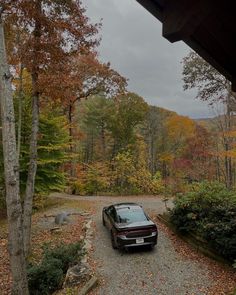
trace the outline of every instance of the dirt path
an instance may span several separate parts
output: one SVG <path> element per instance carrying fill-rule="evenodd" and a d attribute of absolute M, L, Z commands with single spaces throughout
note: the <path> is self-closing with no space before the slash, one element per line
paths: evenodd
<path fill-rule="evenodd" d="M 56 197 L 64 197 L 91 202 L 95 208 L 95 213 L 93 217 L 95 225 L 94 250 L 93 257 L 97 264 L 97 273 L 102 283 L 93 294 L 104 295 L 175 295 L 193 294 L 197 295 L 210 294 L 215 295 L 226 294 L 232 287 L 236 278 L 234 272 L 203 256 L 197 253 L 187 245 L 182 245 L 183 242 L 172 236 L 173 234 L 161 226 L 159 226 L 159 233 L 158 244 L 153 251 L 145 250 L 139 250 L 124 252 L 112 249 L 109 235 L 107 230 L 103 226 L 101 220 L 101 212 L 103 207 L 116 202 L 128 201 L 137 202 L 142 205 L 147 212 L 152 213 L 162 213 L 165 209 L 164 205 L 161 198 L 149 197 L 80 197 L 57 194 Z M 182 252 L 178 251 L 178 247 L 183 247 Z M 195 252 L 194 256 L 190 253 Z"/>

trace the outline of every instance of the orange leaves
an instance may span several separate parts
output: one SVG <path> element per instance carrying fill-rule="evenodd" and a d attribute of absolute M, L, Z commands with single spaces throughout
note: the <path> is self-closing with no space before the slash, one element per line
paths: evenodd
<path fill-rule="evenodd" d="M 8 41 L 8 52 L 10 59 L 15 66 L 19 63 L 23 64 L 30 74 L 35 73 L 37 76 L 38 86 L 38 90 L 41 94 L 53 96 L 54 92 L 53 89 L 55 85 L 59 85 L 57 88 L 63 95 L 63 88 L 59 87 L 61 82 L 70 80 L 67 74 L 64 70 L 69 58 L 76 53 L 83 54 L 87 54 L 93 51 L 100 41 L 96 36 L 99 28 L 98 24 L 90 24 L 80 1 L 44 1 L 46 0 L 36 1 L 20 0 L 18 1 L 12 1 L 9 7 L 9 13 L 5 19 L 7 31 L 14 36 Z M 54 71 L 59 75 L 53 75 Z M 56 82 L 51 78 L 56 78 Z M 14 59 L 10 57 L 14 55 Z"/>
<path fill-rule="evenodd" d="M 173 115 L 168 119 L 166 124 L 169 137 L 175 141 L 177 141 L 181 139 L 185 140 L 185 139 L 190 137 L 193 135 L 195 127 L 195 125 L 194 121 L 187 117 L 177 115 Z"/>
<path fill-rule="evenodd" d="M 174 159 L 174 155 L 170 153 L 166 152 L 165 152 L 161 154 L 160 157 L 160 161 L 168 163 L 171 163 Z"/>

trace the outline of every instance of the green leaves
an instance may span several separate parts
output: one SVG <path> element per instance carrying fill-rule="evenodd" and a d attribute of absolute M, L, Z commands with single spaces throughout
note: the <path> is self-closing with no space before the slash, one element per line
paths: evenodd
<path fill-rule="evenodd" d="M 45 111 L 40 117 L 38 143 L 38 156 L 37 163 L 38 167 L 36 177 L 35 190 L 36 194 L 46 194 L 51 191 L 60 190 L 65 187 L 67 178 L 66 173 L 61 168 L 64 163 L 68 161 L 69 157 L 68 153 L 69 145 L 68 125 L 65 116 L 61 115 L 57 109 L 49 111 Z M 24 111 L 26 114 L 23 125 L 22 134 L 23 139 L 20 158 L 21 166 L 21 186 L 22 192 L 24 192 L 26 181 L 28 167 L 29 139 L 28 141 L 30 127 L 27 118 L 27 114 L 29 111 L 28 106 Z"/>
<path fill-rule="evenodd" d="M 196 233 L 206 240 L 217 251 L 228 259 L 233 261 L 236 257 L 236 210 L 236 196 L 234 192 L 227 190 L 223 184 L 216 182 L 204 182 L 199 184 L 191 191 L 180 197 L 175 200 L 175 205 L 171 212 L 171 220 L 178 230 L 184 232 L 192 232 Z"/>

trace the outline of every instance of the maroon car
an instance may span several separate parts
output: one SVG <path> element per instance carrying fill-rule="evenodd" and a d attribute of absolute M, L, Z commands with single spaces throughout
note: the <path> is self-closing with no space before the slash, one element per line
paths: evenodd
<path fill-rule="evenodd" d="M 156 225 L 147 215 L 144 211 L 141 206 L 135 203 L 119 203 L 103 208 L 102 217 L 103 225 L 107 227 L 110 233 L 111 237 L 112 247 L 121 249 L 138 246 L 148 246 L 152 248 L 157 244 L 158 231 Z"/>

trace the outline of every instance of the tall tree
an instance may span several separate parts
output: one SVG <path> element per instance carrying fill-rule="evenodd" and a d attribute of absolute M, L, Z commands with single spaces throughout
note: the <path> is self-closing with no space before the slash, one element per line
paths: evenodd
<path fill-rule="evenodd" d="M 206 101 L 211 105 L 217 102 L 222 102 L 226 107 L 225 118 L 224 133 L 230 132 L 232 129 L 232 112 L 235 111 L 236 96 L 231 90 L 231 83 L 215 69 L 194 52 L 190 52 L 188 56 L 183 59 L 183 73 L 184 90 L 193 88 L 197 88 L 198 92 L 197 94 L 197 98 Z M 228 137 L 223 138 L 224 143 L 225 157 L 225 165 L 226 183 L 227 187 L 232 187 L 232 160 L 228 153 L 232 147 L 232 138 Z"/>
<path fill-rule="evenodd" d="M 160 108 L 156 106 L 149 106 L 147 114 L 146 114 L 144 123 L 141 127 L 141 132 L 143 135 L 148 147 L 148 154 L 149 170 L 153 176 L 159 168 L 160 170 L 160 162 L 158 156 L 158 152 L 160 153 L 165 147 L 165 142 L 166 132 L 165 123 L 168 117 L 172 116 L 173 112 Z"/>
<path fill-rule="evenodd" d="M 19 45 L 15 52 L 20 56 L 20 61 L 25 67 L 31 75 L 32 83 L 32 127 L 30 145 L 30 158 L 28 170 L 28 176 L 24 200 L 24 246 L 26 255 L 29 251 L 30 247 L 30 237 L 31 219 L 35 177 L 37 168 L 37 139 L 39 120 L 39 113 L 40 97 L 43 98 L 50 93 L 53 97 L 53 89 L 48 78 L 53 71 L 59 71 L 63 72 L 63 69 L 73 54 L 77 53 L 86 54 L 98 44 L 98 39 L 94 38 L 98 30 L 98 25 L 91 25 L 79 0 L 75 1 L 39 0 L 21 0 L 10 2 L 9 13 L 6 18 L 6 23 L 10 30 L 20 26 L 27 36 Z M 16 43 L 12 42 L 13 46 L 16 47 Z M 56 83 L 60 83 L 59 79 Z M 70 79 L 67 83 L 71 83 Z M 63 93 L 63 88 L 60 92 Z"/>
<path fill-rule="evenodd" d="M 109 98 L 124 92 L 128 81 L 117 72 L 111 68 L 110 63 L 103 63 L 99 62 L 96 52 L 92 52 L 92 53 L 85 55 L 79 53 L 71 58 L 67 65 L 67 69 L 64 69 L 64 77 L 62 83 L 59 85 L 55 85 L 54 89 L 57 89 L 63 87 L 64 91 L 63 96 L 59 93 L 60 96 L 69 120 L 70 127 L 70 136 L 73 137 L 73 123 L 74 115 L 77 103 L 87 99 L 93 96 L 102 94 L 104 97 Z M 51 75 L 51 82 L 58 81 L 58 78 L 54 79 L 54 75 L 61 77 L 61 72 L 54 71 L 53 75 Z M 67 83 L 68 77 L 72 83 Z"/>
<path fill-rule="evenodd" d="M 144 121 L 146 114 L 148 110 L 148 106 L 146 102 L 145 102 L 143 98 L 134 93 L 129 92 L 124 94 L 118 95 L 114 100 L 114 106 L 113 110 L 109 113 L 108 130 L 111 132 L 114 139 L 113 156 L 117 154 L 121 150 L 126 148 L 130 144 L 134 143 L 136 137 L 135 130 L 138 126 L 140 124 Z"/>
<path fill-rule="evenodd" d="M 80 106 L 79 110 L 79 114 L 81 121 L 81 127 L 82 131 L 86 134 L 86 139 L 84 145 L 85 155 L 84 160 L 87 162 L 97 160 L 103 160 L 110 159 L 110 154 L 111 142 L 108 130 L 108 121 L 109 113 L 113 110 L 114 106 L 114 102 L 112 99 L 108 99 L 103 95 L 93 96 L 88 100 L 83 102 Z M 96 148 L 91 145 L 96 143 L 100 147 L 95 150 L 98 151 L 96 154 L 92 152 Z M 96 159 L 93 157 L 96 156 Z"/>
<path fill-rule="evenodd" d="M 9 249 L 11 268 L 13 281 L 12 294 L 17 295 L 25 295 L 29 294 L 28 289 L 26 271 L 26 265 L 24 253 L 24 249 L 22 247 L 23 243 L 22 226 L 23 228 L 22 219 L 22 210 L 19 189 L 19 165 L 16 147 L 15 124 L 13 101 L 13 97 L 11 87 L 11 77 L 7 61 L 5 46 L 5 42 L 2 18 L 3 6 L 0 5 L 0 100 L 1 108 L 2 130 L 2 135 L 4 158 L 5 184 L 6 190 L 6 197 L 8 220 L 9 244 Z"/>

